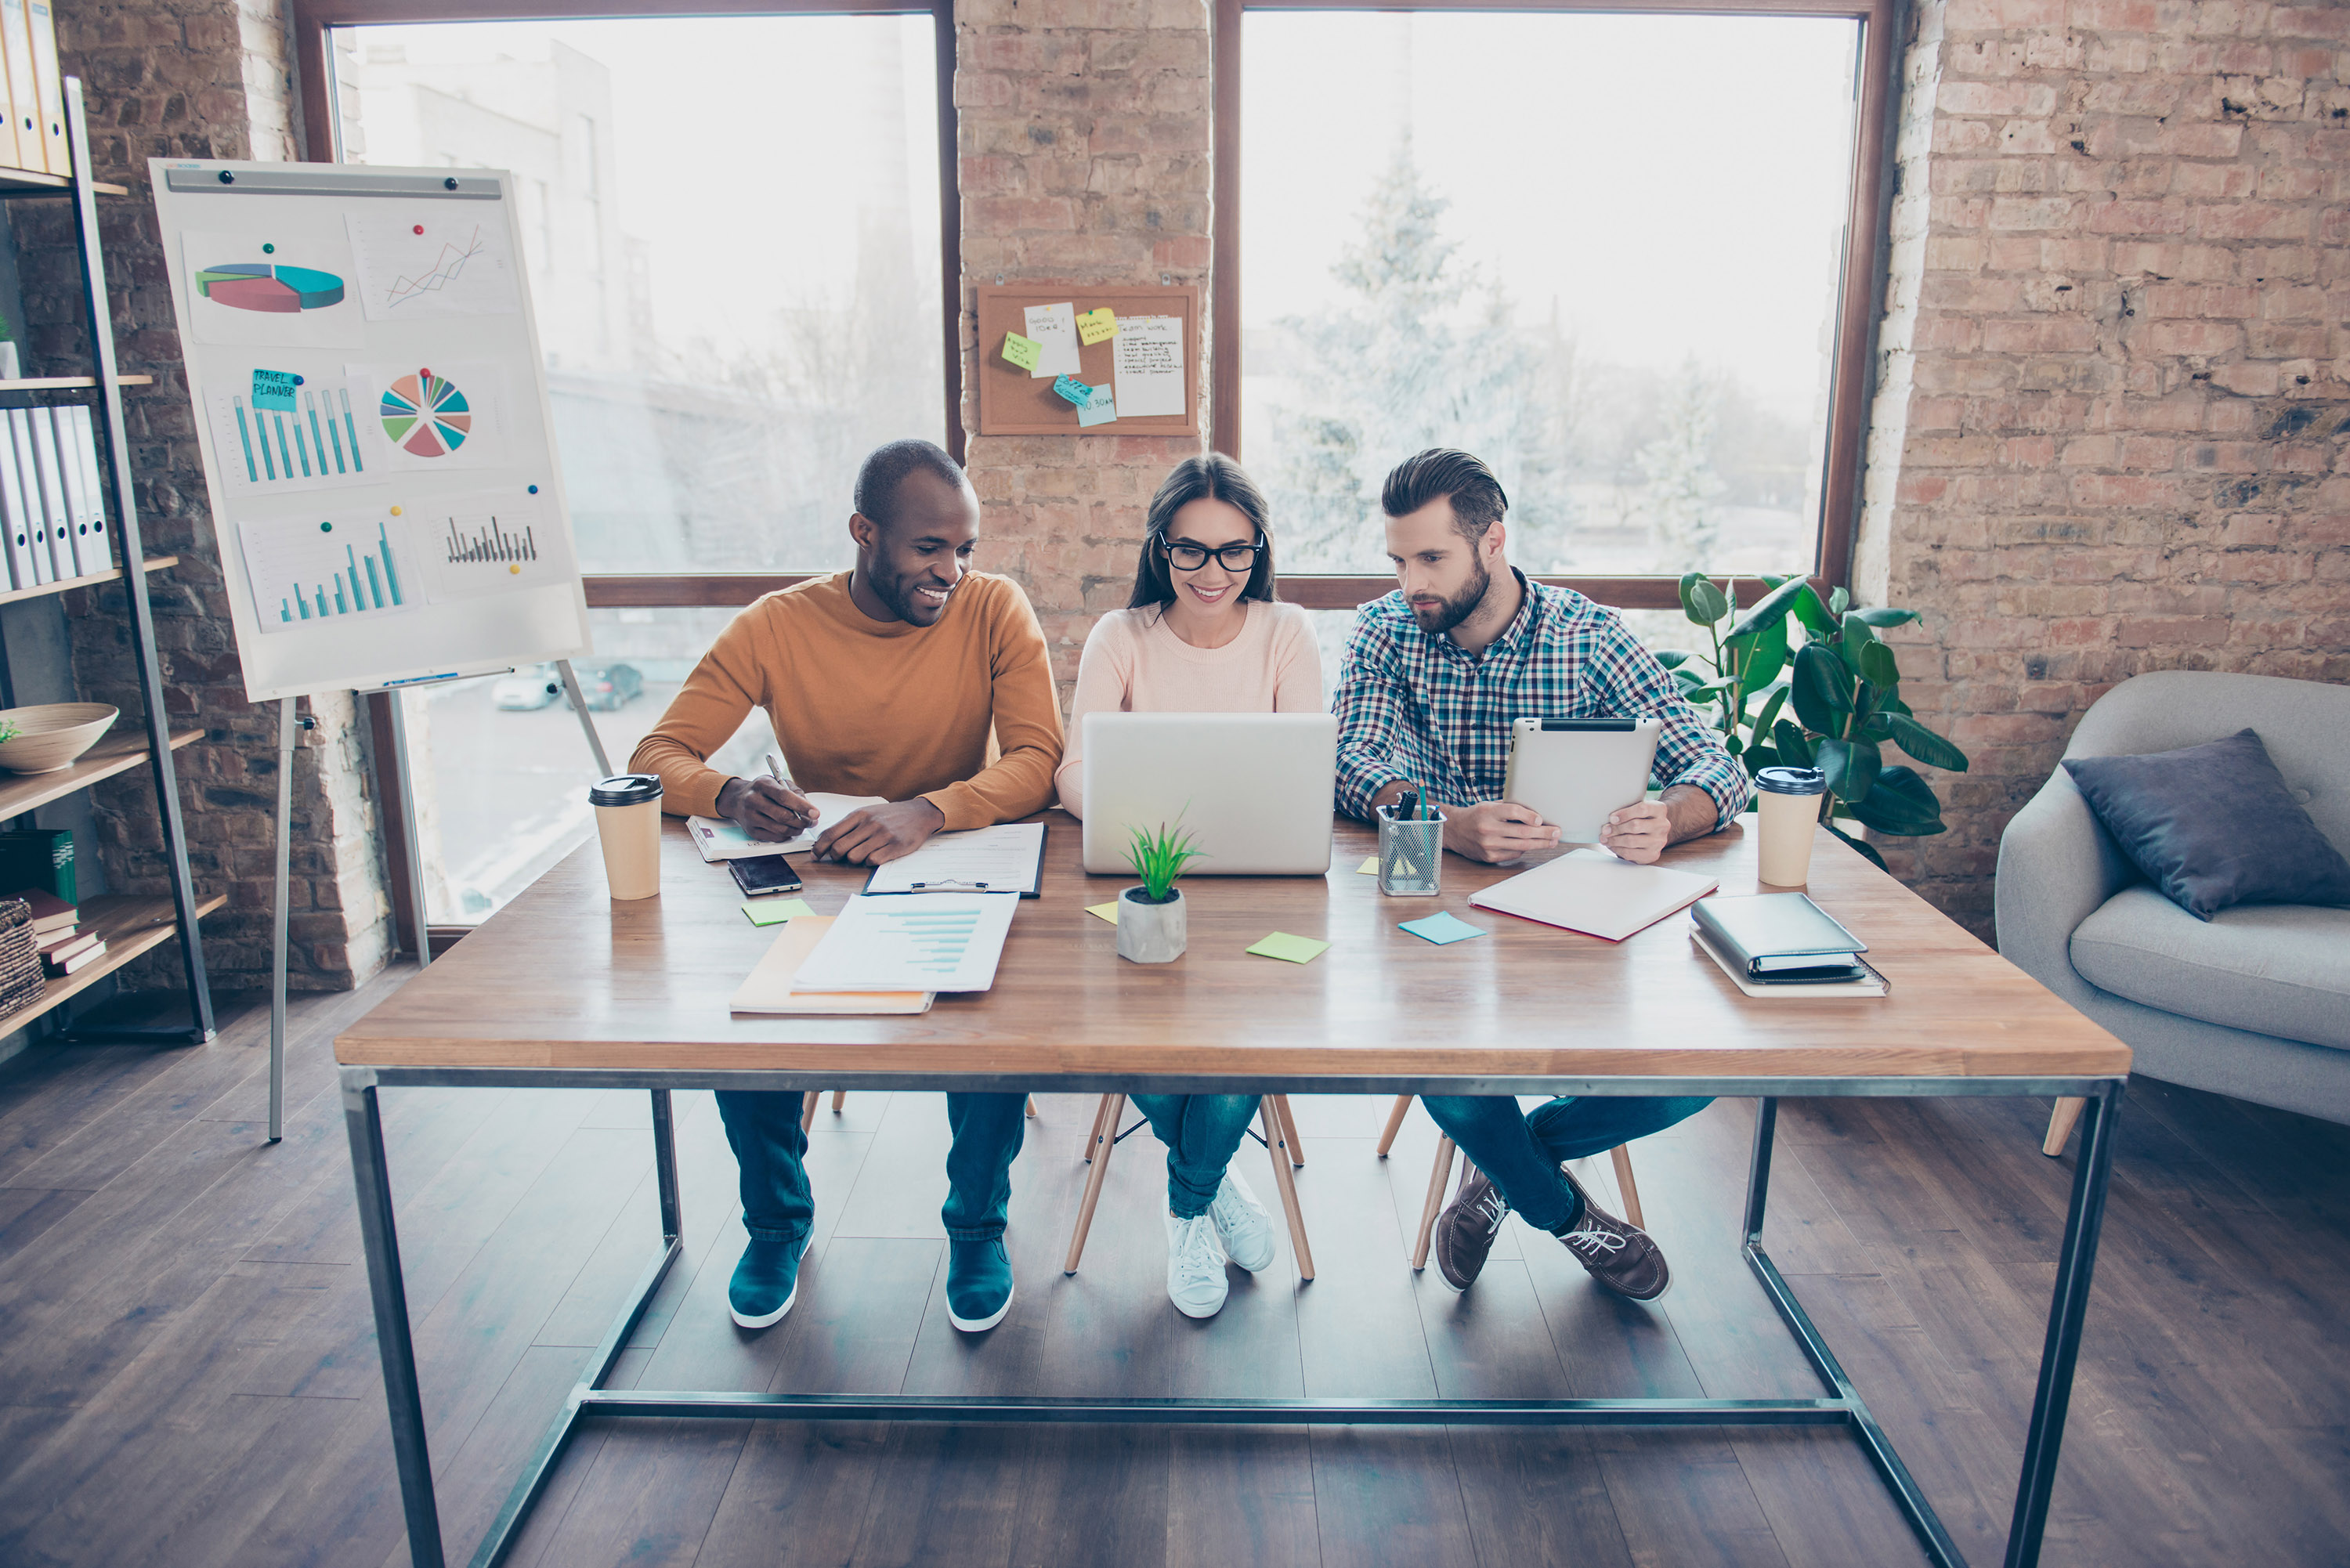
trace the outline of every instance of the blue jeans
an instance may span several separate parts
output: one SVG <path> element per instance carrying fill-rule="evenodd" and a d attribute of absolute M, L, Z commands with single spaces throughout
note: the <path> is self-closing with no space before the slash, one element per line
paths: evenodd
<path fill-rule="evenodd" d="M 1171 1096 L 1133 1095 L 1130 1101 L 1148 1117 L 1157 1137 L 1168 1147 L 1169 1204 L 1173 1214 L 1189 1220 L 1205 1213 L 1216 1195 L 1231 1158 L 1246 1135 L 1251 1119 L 1258 1113 L 1258 1096 L 1210 1095 Z"/>
<path fill-rule="evenodd" d="M 1525 1115 L 1512 1096 L 1421 1096 L 1434 1121 L 1498 1188 L 1513 1210 L 1535 1228 L 1553 1231 L 1576 1218 L 1577 1200 L 1558 1168 L 1562 1161 L 1589 1157 L 1676 1125 L 1705 1108 L 1711 1097 L 1586 1096 L 1556 1098 Z"/>
<path fill-rule="evenodd" d="M 800 1124 L 804 1097 L 796 1093 L 718 1091 L 718 1107 L 738 1164 L 745 1228 L 754 1238 L 799 1241 L 807 1235 L 813 1223 L 813 1198 L 804 1165 L 806 1139 Z M 1024 1140 L 1024 1094 L 949 1094 L 945 1096 L 953 1139 L 945 1163 L 951 1191 L 941 1214 L 949 1236 L 955 1240 L 991 1240 L 1004 1232 L 1010 1191 L 1009 1171 Z"/>

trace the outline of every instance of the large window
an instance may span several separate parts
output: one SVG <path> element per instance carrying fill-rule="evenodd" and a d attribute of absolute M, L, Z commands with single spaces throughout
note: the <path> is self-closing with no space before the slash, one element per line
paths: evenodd
<path fill-rule="evenodd" d="M 426 9 L 404 0 L 310 0 L 312 70 L 329 76 L 334 155 L 348 162 L 510 170 L 572 520 L 593 600 L 596 657 L 577 669 L 613 765 L 624 761 L 733 609 L 650 607 L 750 595 L 680 588 L 690 574 L 822 572 L 849 564 L 850 484 L 862 454 L 889 439 L 919 435 L 960 449 L 950 429 L 942 192 L 939 18 L 929 6 L 915 13 L 375 24 L 376 17 Z M 535 669 L 405 694 L 429 922 L 476 923 L 588 836 L 588 752 L 551 670 Z M 771 739 L 755 713 L 719 763 L 746 772 Z"/>
<path fill-rule="evenodd" d="M 1274 499 L 1288 574 L 1381 575 L 1378 483 L 1394 462 L 1429 445 L 1463 446 L 1492 462 L 1512 497 L 1512 560 L 1530 572 L 1624 583 L 1648 575 L 1842 572 L 1823 552 L 1823 516 L 1851 506 L 1850 449 L 1835 440 L 1838 412 L 1853 429 L 1866 358 L 1847 307 L 1853 258 L 1875 254 L 1875 223 L 1855 237 L 1861 152 L 1864 16 L 1623 15 L 1537 10 L 1367 12 L 1292 9 L 1225 0 L 1219 68 L 1237 72 L 1237 136 L 1218 142 L 1222 197 L 1238 188 L 1237 232 L 1221 235 L 1220 280 L 1237 276 L 1239 356 L 1220 428 Z"/>

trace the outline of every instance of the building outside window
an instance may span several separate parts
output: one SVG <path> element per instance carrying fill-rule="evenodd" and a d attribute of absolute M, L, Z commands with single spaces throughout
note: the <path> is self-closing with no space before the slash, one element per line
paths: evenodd
<path fill-rule="evenodd" d="M 934 22 L 926 15 L 369 26 L 333 32 L 340 156 L 348 162 L 504 168 L 515 172 L 525 257 L 579 556 L 588 574 L 829 570 L 849 564 L 849 491 L 858 460 L 876 444 L 907 435 L 945 441 Z M 408 695 L 431 923 L 476 923 L 589 835 L 587 745 L 546 670 Z M 592 611 L 596 656 L 579 669 L 613 765 L 624 761 L 733 610 Z M 748 772 L 772 738 L 756 714 L 721 763 Z M 764 157 L 759 148 L 824 147 L 822 158 Z"/>

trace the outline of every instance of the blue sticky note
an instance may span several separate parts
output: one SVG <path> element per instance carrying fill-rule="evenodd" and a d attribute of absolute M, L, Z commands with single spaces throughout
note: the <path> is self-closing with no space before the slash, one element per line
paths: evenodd
<path fill-rule="evenodd" d="M 1467 923 L 1446 912 L 1440 912 L 1417 920 L 1399 923 L 1399 929 L 1431 943 L 1443 945 L 1489 934 L 1488 930 Z"/>
<path fill-rule="evenodd" d="M 1079 409 L 1084 409 L 1095 400 L 1095 389 L 1076 378 L 1064 374 L 1056 378 L 1053 388 L 1055 393 Z"/>
<path fill-rule="evenodd" d="M 296 389 L 302 379 L 293 372 L 256 369 L 252 375 L 252 402 L 256 410 L 272 410 L 291 413 L 296 410 Z"/>
<path fill-rule="evenodd" d="M 1096 388 L 1091 404 L 1077 408 L 1078 425 L 1082 428 L 1115 421 L 1117 415 L 1113 397 L 1107 389 Z"/>

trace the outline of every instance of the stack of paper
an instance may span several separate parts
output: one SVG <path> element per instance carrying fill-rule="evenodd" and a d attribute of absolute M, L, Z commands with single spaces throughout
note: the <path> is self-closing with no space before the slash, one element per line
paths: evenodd
<path fill-rule="evenodd" d="M 863 890 L 873 894 L 955 891 L 1039 894 L 1046 826 L 1039 823 L 1019 823 L 937 835 L 911 853 L 876 867 Z"/>
<path fill-rule="evenodd" d="M 1019 899 L 1017 894 L 941 894 L 934 895 L 853 897 L 793 977 L 792 992 L 976 992 L 989 990 Z M 796 929 L 804 921 L 795 919 L 787 929 Z"/>
<path fill-rule="evenodd" d="M 790 840 L 774 843 L 754 839 L 741 826 L 730 820 L 689 815 L 689 832 L 706 863 L 784 854 L 795 854 L 812 849 L 822 833 L 860 808 L 889 804 L 883 796 L 855 797 L 822 792 L 808 792 L 806 796 L 820 812 L 818 823 Z"/>
<path fill-rule="evenodd" d="M 794 992 L 791 980 L 835 922 L 832 917 L 804 915 L 793 918 L 729 1002 L 732 1012 L 803 1015 L 873 1015 L 919 1013 L 928 1011 L 934 998 L 927 992 Z"/>
<path fill-rule="evenodd" d="M 1600 849 L 1586 848 L 1570 852 L 1535 868 L 1469 895 L 1472 905 L 1612 940 L 1620 940 L 1695 901 L 1718 887 L 1716 879 L 1684 871 L 1631 864 Z"/>

